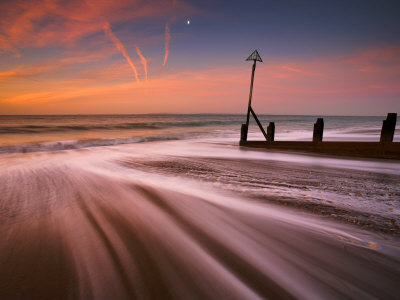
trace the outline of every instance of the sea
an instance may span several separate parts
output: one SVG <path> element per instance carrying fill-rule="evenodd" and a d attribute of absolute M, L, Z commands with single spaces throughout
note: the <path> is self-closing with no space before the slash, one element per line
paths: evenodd
<path fill-rule="evenodd" d="M 0 299 L 329 299 L 395 299 L 399 297 L 400 267 L 400 160 L 360 158 L 239 147 L 240 125 L 246 121 L 246 115 L 210 114 L 175 115 L 171 114 L 149 114 L 145 115 L 72 115 L 0 116 Z M 382 122 L 387 116 L 323 116 L 325 127 L 323 139 L 327 141 L 379 141 Z M 259 119 L 266 129 L 269 122 L 275 122 L 275 140 L 311 141 L 313 128 L 318 116 L 260 115 Z M 255 123 L 251 120 L 248 140 L 262 140 L 263 136 Z M 400 142 L 399 125 L 393 141 Z"/>
<path fill-rule="evenodd" d="M 240 125 L 246 121 L 246 115 L 208 114 L 178 115 L 169 114 L 150 114 L 146 115 L 38 115 L 0 116 L 0 153 L 41 151 L 84 148 L 91 147 L 169 140 L 184 140 L 209 139 L 238 141 L 240 134 Z M 324 141 L 379 141 L 380 133 L 384 116 L 367 117 L 359 116 L 324 116 Z M 311 140 L 313 127 L 318 116 L 268 115 L 260 115 L 259 119 L 266 129 L 269 122 L 275 122 L 276 130 L 276 140 Z M 263 138 L 254 120 L 249 126 L 249 140 L 255 140 Z M 400 141 L 400 134 L 396 134 L 393 141 Z"/>

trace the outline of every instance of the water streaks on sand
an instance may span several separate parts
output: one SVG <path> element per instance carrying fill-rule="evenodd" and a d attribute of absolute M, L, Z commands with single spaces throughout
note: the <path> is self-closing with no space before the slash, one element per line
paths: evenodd
<path fill-rule="evenodd" d="M 179 178 L 173 180 L 161 172 L 156 175 L 140 169 L 121 166 L 119 162 L 127 159 L 126 153 L 108 149 L 1 156 L 0 168 L 0 234 L 2 238 L 0 245 L 0 299 L 146 299 L 150 298 L 177 299 L 235 299 L 280 298 L 340 298 L 345 297 L 366 298 L 394 298 L 397 293 L 397 284 L 400 278 L 399 243 L 396 237 L 389 239 L 342 224 L 337 224 L 308 215 L 293 212 L 230 194 L 225 195 L 198 185 L 198 190 Z M 196 169 L 201 174 L 217 167 L 198 158 L 197 163 L 204 167 Z M 192 166 L 188 163 L 183 169 L 189 170 Z"/>
<path fill-rule="evenodd" d="M 326 167 L 296 163 L 288 163 L 287 161 L 254 159 L 245 161 L 238 159 L 215 157 L 201 157 L 194 160 L 189 157 L 168 157 L 168 158 L 148 160 L 140 159 L 128 159 L 120 161 L 122 165 L 154 173 L 160 173 L 170 176 L 188 178 L 213 183 L 213 185 L 223 189 L 239 193 L 243 196 L 267 202 L 279 203 L 350 222 L 354 221 L 358 224 L 375 230 L 400 234 L 400 223 L 396 221 L 400 216 L 399 205 L 400 193 L 398 189 L 399 175 L 368 172 L 360 170 L 343 170 L 332 166 Z"/>

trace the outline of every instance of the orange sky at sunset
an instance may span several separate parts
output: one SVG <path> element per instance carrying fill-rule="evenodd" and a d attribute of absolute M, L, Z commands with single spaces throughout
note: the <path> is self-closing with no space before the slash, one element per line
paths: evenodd
<path fill-rule="evenodd" d="M 349 47 L 338 47 L 337 51 L 321 51 L 312 55 L 279 54 L 258 41 L 264 38 L 259 35 L 242 46 L 239 32 L 237 39 L 224 36 L 220 44 L 216 43 L 218 32 L 207 35 L 208 28 L 200 28 L 210 15 L 214 17 L 221 12 L 208 10 L 193 2 L 177 1 L 58 1 L 54 0 L 36 1 L 17 1 L 0 2 L 0 114 L 178 113 L 244 113 L 247 106 L 251 64 L 244 59 L 257 47 L 264 62 L 257 64 L 254 93 L 254 107 L 258 113 L 283 114 L 358 115 L 383 115 L 390 111 L 400 111 L 400 45 L 386 41 Z M 197 20 L 192 29 L 186 24 L 186 19 Z M 309 44 L 315 42 L 307 37 Z M 228 56 L 223 55 L 231 48 Z"/>

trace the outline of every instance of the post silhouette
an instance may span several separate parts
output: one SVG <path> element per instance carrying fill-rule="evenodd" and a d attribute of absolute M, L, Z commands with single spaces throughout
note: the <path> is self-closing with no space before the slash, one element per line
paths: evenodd
<path fill-rule="evenodd" d="M 249 96 L 248 109 L 246 123 L 247 128 L 249 124 L 250 112 L 251 104 L 253 88 L 254 79 L 254 75 L 256 67 L 256 61 L 255 59 L 252 67 L 252 71 L 251 80 Z"/>
<path fill-rule="evenodd" d="M 318 118 L 316 123 L 314 125 L 313 138 L 313 142 L 322 142 L 323 137 L 324 123 L 323 118 Z"/>
<path fill-rule="evenodd" d="M 397 117 L 397 113 L 388 113 L 387 116 L 386 120 L 383 121 L 380 140 L 381 143 L 389 142 L 393 142 L 394 135 L 396 124 Z"/>
<path fill-rule="evenodd" d="M 264 130 L 255 113 L 251 106 L 253 87 L 255 70 L 256 68 L 256 62 L 258 61 L 262 62 L 262 60 L 257 50 L 256 50 L 245 60 L 248 61 L 254 60 L 253 61 L 250 89 L 249 96 L 248 108 L 246 120 L 246 124 L 242 124 L 241 131 L 241 138 L 242 142 L 247 140 L 248 131 L 250 115 L 251 112 L 266 139 L 267 135 Z"/>
<path fill-rule="evenodd" d="M 275 126 L 274 122 L 270 122 L 268 127 L 267 128 L 267 141 L 269 142 L 273 142 L 274 140 L 275 130 Z"/>

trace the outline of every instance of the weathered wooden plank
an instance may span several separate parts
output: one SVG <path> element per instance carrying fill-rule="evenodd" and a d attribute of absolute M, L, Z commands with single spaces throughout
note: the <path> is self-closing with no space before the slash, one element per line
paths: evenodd
<path fill-rule="evenodd" d="M 241 141 L 239 146 L 258 148 L 295 151 L 321 153 L 337 155 L 342 155 L 364 157 L 379 158 L 400 159 L 400 142 L 395 142 L 388 143 L 372 142 L 325 142 L 315 143 L 311 141 L 276 141 L 272 142 L 264 141 Z"/>

